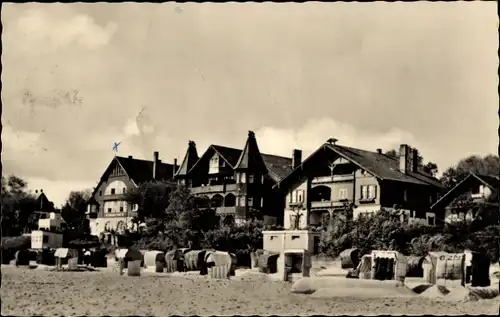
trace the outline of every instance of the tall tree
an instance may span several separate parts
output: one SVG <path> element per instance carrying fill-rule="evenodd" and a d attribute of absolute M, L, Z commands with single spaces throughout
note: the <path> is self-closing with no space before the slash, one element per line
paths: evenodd
<path fill-rule="evenodd" d="M 9 236 L 18 235 L 22 233 L 24 229 L 28 227 L 30 216 L 35 209 L 36 198 L 28 190 L 27 183 L 25 180 L 13 175 L 11 175 L 6 178 L 2 176 L 1 179 L 1 191 L 0 195 L 2 210 L 0 219 L 2 231 L 2 236 Z"/>
<path fill-rule="evenodd" d="M 61 215 L 67 224 L 69 231 L 77 231 L 83 234 L 90 234 L 90 229 L 86 220 L 86 216 L 85 215 L 87 202 L 91 194 L 90 190 L 84 190 L 82 191 L 71 191 L 66 201 L 61 210 Z"/>
<path fill-rule="evenodd" d="M 489 155 L 482 157 L 474 155 L 463 159 L 458 162 L 458 164 L 447 169 L 442 175 L 441 180 L 448 188 L 452 188 L 466 177 L 469 173 L 473 173 L 481 175 L 487 175 L 497 177 L 500 173 L 500 158 L 496 155 Z"/>
<path fill-rule="evenodd" d="M 424 159 L 423 157 L 419 152 L 418 157 L 418 166 L 425 172 L 433 176 L 435 176 L 438 172 L 438 167 L 436 163 L 430 162 L 424 163 Z M 385 155 L 396 158 L 400 157 L 399 156 L 398 151 L 394 149 L 385 152 Z"/>
<path fill-rule="evenodd" d="M 169 204 L 170 195 L 175 188 L 173 184 L 161 181 L 149 181 L 141 184 L 136 188 L 130 190 L 127 194 L 127 199 L 130 203 L 139 205 L 137 213 L 134 217 L 135 222 L 145 222 L 148 218 L 161 219 L 168 218 L 166 214 L 166 210 Z"/>

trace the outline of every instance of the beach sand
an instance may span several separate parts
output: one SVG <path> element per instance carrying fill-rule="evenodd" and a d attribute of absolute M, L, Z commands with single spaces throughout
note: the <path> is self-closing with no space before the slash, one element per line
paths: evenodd
<path fill-rule="evenodd" d="M 139 277 L 120 276 L 115 272 L 108 271 L 96 272 L 51 272 L 41 268 L 31 269 L 2 266 L 1 309 L 2 315 L 16 315 L 20 316 L 37 315 L 85 315 L 89 316 L 110 315 L 247 315 L 314 315 L 332 315 L 355 314 L 365 315 L 388 314 L 499 314 L 500 298 L 468 302 L 446 302 L 418 296 L 405 297 L 373 298 L 351 296 L 339 298 L 326 298 L 290 293 L 291 283 L 273 281 L 272 277 L 252 272 L 245 272 L 229 281 L 213 280 L 196 275 L 184 276 L 145 272 Z"/>

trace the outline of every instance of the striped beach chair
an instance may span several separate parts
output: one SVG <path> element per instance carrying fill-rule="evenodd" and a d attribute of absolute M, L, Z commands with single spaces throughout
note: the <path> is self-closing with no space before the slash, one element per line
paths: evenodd
<path fill-rule="evenodd" d="M 209 271 L 210 277 L 213 279 L 230 279 L 230 272 L 231 266 L 230 264 L 228 265 L 224 265 L 214 266 L 208 269 Z"/>

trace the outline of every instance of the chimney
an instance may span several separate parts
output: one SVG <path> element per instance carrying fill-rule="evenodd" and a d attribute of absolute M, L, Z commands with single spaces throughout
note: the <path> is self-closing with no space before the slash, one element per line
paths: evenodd
<path fill-rule="evenodd" d="M 413 173 L 418 171 L 418 157 L 419 153 L 417 149 L 412 149 L 412 158 L 411 156 L 412 161 L 412 165 L 411 165 Z"/>
<path fill-rule="evenodd" d="M 333 138 L 329 138 L 327 141 L 327 143 L 334 145 L 335 145 L 338 140 L 339 139 Z"/>
<path fill-rule="evenodd" d="M 129 159 L 133 159 L 133 156 L 129 155 L 128 157 Z"/>
<path fill-rule="evenodd" d="M 294 149 L 293 151 L 292 160 L 292 164 L 293 168 L 295 168 L 299 166 L 302 162 L 302 151 L 297 149 Z"/>
<path fill-rule="evenodd" d="M 382 149 L 378 148 L 377 151 L 378 154 L 382 154 Z"/>
<path fill-rule="evenodd" d="M 408 170 L 408 163 L 409 153 L 409 149 L 408 145 L 404 144 L 401 144 L 400 146 L 399 155 L 399 169 L 402 173 L 406 173 Z"/>
<path fill-rule="evenodd" d="M 175 175 L 178 169 L 177 160 L 177 158 L 174 159 L 173 170 L 173 175 Z"/>
<path fill-rule="evenodd" d="M 153 165 L 153 180 L 157 179 L 156 178 L 157 170 L 157 166 L 159 162 L 159 152 L 156 151 L 152 154 L 154 154 Z"/>

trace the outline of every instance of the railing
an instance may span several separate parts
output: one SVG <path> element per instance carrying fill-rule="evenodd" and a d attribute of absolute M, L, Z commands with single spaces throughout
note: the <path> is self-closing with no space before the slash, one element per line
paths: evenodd
<path fill-rule="evenodd" d="M 354 179 L 354 175 L 350 174 L 346 174 L 344 175 L 340 175 L 326 176 L 316 177 L 311 180 L 312 184 L 329 183 L 343 181 L 349 181 Z"/>
<path fill-rule="evenodd" d="M 229 207 L 217 207 L 216 210 L 216 214 L 221 215 L 231 215 L 239 217 L 245 217 L 246 215 L 246 211 L 245 207 L 242 207 L 233 206 Z"/>
<path fill-rule="evenodd" d="M 120 193 L 122 194 L 112 194 L 104 195 L 102 196 L 102 200 L 106 201 L 115 200 L 126 200 L 127 197 L 126 194 Z"/>
<path fill-rule="evenodd" d="M 225 184 L 221 185 L 209 185 L 202 187 L 192 187 L 190 191 L 194 194 L 199 194 L 216 193 L 220 193 L 232 191 L 236 191 L 238 189 L 238 185 L 236 184 Z"/>
<path fill-rule="evenodd" d="M 312 201 L 311 204 L 311 208 L 323 208 L 340 207 L 344 205 L 344 203 L 348 202 L 348 200 L 338 200 L 334 201 Z"/>

